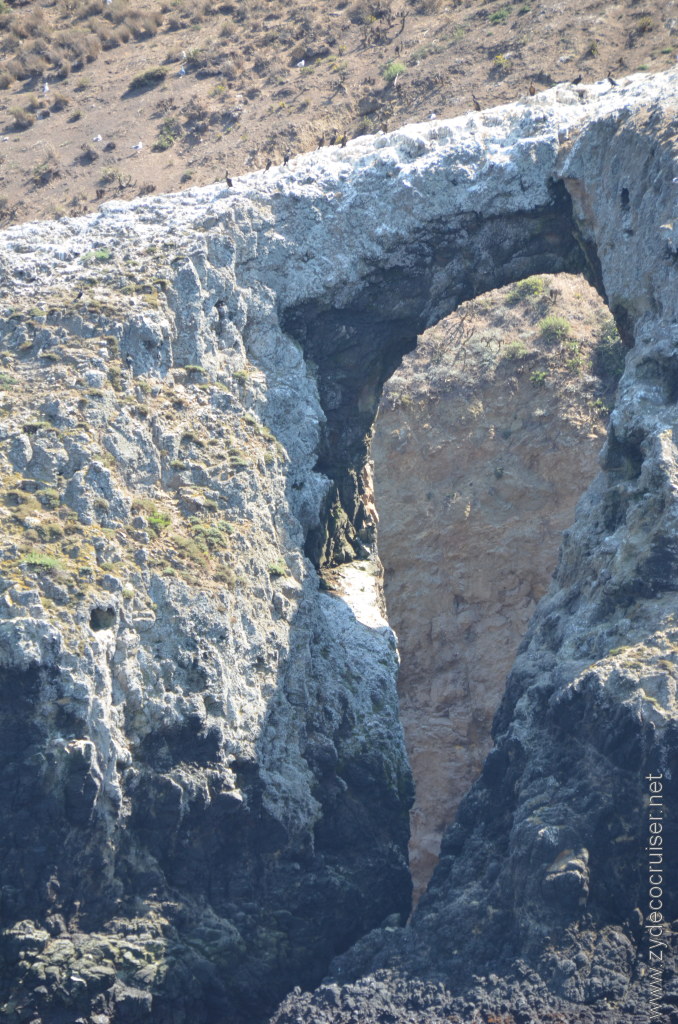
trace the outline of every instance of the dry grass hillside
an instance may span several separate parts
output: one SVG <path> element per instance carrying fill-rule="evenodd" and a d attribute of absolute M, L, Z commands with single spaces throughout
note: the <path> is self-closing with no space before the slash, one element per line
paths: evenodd
<path fill-rule="evenodd" d="M 105 200 L 200 185 L 294 158 L 294 154 L 363 134 L 434 116 L 447 118 L 477 105 L 492 106 L 563 80 L 595 80 L 639 70 L 657 71 L 673 63 L 678 42 L 678 4 L 673 0 L 557 4 L 538 0 L 362 0 L 312 3 L 249 0 L 0 0 L 0 224 L 89 211 Z"/>

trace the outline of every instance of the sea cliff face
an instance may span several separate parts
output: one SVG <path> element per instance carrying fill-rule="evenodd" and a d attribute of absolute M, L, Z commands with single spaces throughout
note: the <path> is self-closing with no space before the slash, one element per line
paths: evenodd
<path fill-rule="evenodd" d="M 392 929 L 408 912 L 407 817 L 412 788 L 397 715 L 395 642 L 381 612 L 367 438 L 383 382 L 422 329 L 474 294 L 535 272 L 583 269 L 605 294 L 632 351 L 607 446 L 606 469 L 585 498 L 563 549 L 555 585 L 535 617 L 497 720 L 496 747 L 445 843 L 443 860 L 411 929 L 375 933 L 389 965 L 408 942 L 407 971 L 462 983 L 492 960 L 536 957 L 550 934 L 556 959 L 586 914 L 586 940 L 619 957 L 539 977 L 566 999 L 616 1000 L 631 976 L 635 940 L 625 921 L 640 903 L 640 864 L 622 843 L 639 814 L 643 771 L 673 758 L 670 670 L 657 668 L 650 683 L 610 649 L 623 644 L 667 654 L 673 610 L 674 198 L 671 122 L 677 76 L 637 76 L 620 87 L 560 88 L 522 104 L 370 138 L 297 160 L 287 170 L 172 196 L 104 205 L 95 217 L 16 227 L 0 236 L 2 378 L 1 743 L 4 850 L 0 870 L 3 1015 L 11 1022 L 260 1020 L 292 985 L 316 985 L 331 958 L 388 917 Z M 353 973 L 377 962 L 357 949 Z"/>

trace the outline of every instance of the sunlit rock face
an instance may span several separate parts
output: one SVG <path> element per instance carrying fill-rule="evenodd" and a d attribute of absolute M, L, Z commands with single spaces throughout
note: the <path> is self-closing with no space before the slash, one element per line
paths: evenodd
<path fill-rule="evenodd" d="M 315 985 L 331 958 L 387 918 L 391 928 L 408 913 L 410 888 L 405 856 L 411 787 L 397 715 L 395 641 L 380 612 L 366 441 L 383 382 L 422 329 L 474 294 L 535 272 L 584 269 L 605 295 L 632 350 L 608 444 L 606 471 L 584 500 L 562 553 L 556 584 L 535 618 L 497 722 L 497 747 L 445 844 L 443 861 L 406 941 L 409 972 L 463 980 L 501 958 L 546 956 L 539 977 L 563 998 L 618 1001 L 633 959 L 641 867 L 619 839 L 633 835 L 642 796 L 641 773 L 672 758 L 668 673 L 644 680 L 605 656 L 620 643 L 650 646 L 671 635 L 673 568 L 673 334 L 674 308 L 673 163 L 668 125 L 675 75 L 634 78 L 621 88 L 556 89 L 528 103 L 358 141 L 298 159 L 284 172 L 143 201 L 105 204 L 95 217 L 16 227 L 1 235 L 3 380 L 1 665 L 2 705 L 2 1013 L 8 1021 L 257 1021 L 294 984 Z M 560 965 L 570 934 L 573 948 L 575 971 Z M 321 589 L 318 567 L 335 567 Z"/>

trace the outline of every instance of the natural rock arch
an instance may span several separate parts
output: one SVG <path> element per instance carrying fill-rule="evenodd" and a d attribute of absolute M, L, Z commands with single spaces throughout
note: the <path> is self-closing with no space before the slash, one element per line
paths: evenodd
<path fill-rule="evenodd" d="M 405 820 L 410 792 L 394 702 L 394 645 L 373 596 L 355 604 L 321 592 L 303 547 L 321 564 L 341 563 L 373 540 L 363 464 L 381 383 L 420 330 L 475 292 L 541 270 L 589 268 L 631 349 L 607 448 L 606 471 L 582 503 L 577 526 L 566 539 L 554 589 L 538 611 L 497 720 L 495 750 L 446 843 L 444 860 L 409 935 L 412 970 L 447 977 L 430 944 L 452 963 L 455 984 L 497 957 L 536 956 L 548 926 L 557 939 L 580 919 L 579 896 L 589 887 L 592 943 L 603 926 L 621 929 L 640 897 L 639 868 L 617 854 L 618 824 L 641 806 L 641 786 L 621 808 L 629 774 L 674 759 L 666 668 L 649 696 L 627 673 L 624 691 L 606 654 L 629 636 L 639 643 L 671 615 L 678 556 L 674 536 L 675 260 L 672 126 L 675 73 L 577 89 L 564 86 L 525 103 L 364 140 L 301 158 L 284 171 L 170 197 L 106 204 L 94 218 L 12 228 L 0 238 L 6 309 L 0 341 L 16 372 L 44 391 L 7 426 L 2 468 L 20 506 L 24 483 L 47 516 L 50 501 L 60 501 L 90 551 L 91 601 L 70 605 L 10 518 L 16 550 L 3 560 L 2 688 L 11 710 L 4 722 L 3 776 L 20 782 L 39 812 L 32 818 L 2 794 L 12 852 L 0 882 L 13 919 L 3 942 L 2 997 L 55 1019 L 93 1010 L 185 1019 L 253 1019 L 298 979 L 314 981 L 332 954 L 406 904 Z M 564 819 L 543 837 L 521 810 L 546 769 L 563 783 L 552 810 Z M 240 577 L 213 552 L 228 532 L 203 533 L 213 508 L 237 519 L 231 544 Z M 78 972 L 72 988 L 39 984 L 65 944 Z M 581 966 L 577 981 L 559 986 L 567 998 L 616 998 L 617 987 L 596 986 Z M 58 351 L 69 357 L 89 389 L 81 422 Z M 197 537 L 222 580 L 187 568 L 185 553 Z M 455 951 L 472 908 L 487 926 Z M 110 629 L 90 629 L 91 607 L 112 608 Z M 106 938 L 121 916 L 135 919 L 114 951 Z M 151 964 L 129 987 L 128 956 Z M 605 773 L 605 786 L 577 772 L 579 763 Z M 217 441 L 220 462 L 197 457 L 209 440 Z M 15 743 L 17 690 L 27 733 Z M 631 746 L 626 760 L 609 722 L 615 721 Z M 628 978 L 627 941 L 613 969 Z M 579 762 L 568 747 L 574 734 L 586 747 Z M 573 856 L 558 861 L 561 838 Z M 450 919 L 435 939 L 441 909 Z"/>
<path fill-rule="evenodd" d="M 307 359 L 317 366 L 318 388 L 327 423 L 317 468 L 336 483 L 328 496 L 325 522 L 308 536 L 307 552 L 318 565 L 346 562 L 369 549 L 374 539 L 374 526 L 361 498 L 368 455 L 368 439 L 383 384 L 406 352 L 414 348 L 417 336 L 468 299 L 532 274 L 588 271 L 595 286 L 602 288 L 595 252 L 588 254 L 579 237 L 569 196 L 561 182 L 547 181 L 548 200 L 543 206 L 505 215 L 485 216 L 481 210 L 427 225 L 382 254 L 368 269 L 344 306 L 339 306 L 333 298 L 310 301 L 282 310 L 282 327 L 299 342 Z"/>
<path fill-rule="evenodd" d="M 604 471 L 581 501 L 576 524 L 566 534 L 552 589 L 539 607 L 521 648 L 494 726 L 495 748 L 443 842 L 441 863 L 410 929 L 396 936 L 376 934 L 336 963 L 330 979 L 346 985 L 332 996 L 338 1008 L 350 1005 L 363 1021 L 379 1020 L 385 991 L 370 994 L 370 986 L 386 986 L 394 1021 L 465 1019 L 472 1007 L 522 1014 L 520 1020 L 597 1020 L 640 1019 L 652 1003 L 647 974 L 649 912 L 647 890 L 647 779 L 659 778 L 668 802 L 675 801 L 676 721 L 669 704 L 635 688 L 657 677 L 656 655 L 673 651 L 677 580 L 674 532 L 675 504 L 664 484 L 675 474 L 676 450 L 665 442 L 675 429 L 675 215 L 676 161 L 670 139 L 673 100 L 591 123 L 571 144 L 558 170 L 574 206 L 564 232 L 581 244 L 588 276 L 608 302 L 630 352 L 602 461 Z M 328 992 L 321 988 L 317 995 L 289 999 L 275 1021 L 313 1021 Z M 652 1005 L 661 1019 L 671 1019 L 671 982 Z M 673 971 L 674 955 L 664 922 L 662 970 Z M 676 835 L 675 812 L 662 805 L 663 835 Z M 670 882 L 662 892 L 669 915 L 676 912 L 676 888 Z M 672 691 L 673 662 L 665 659 L 661 685 Z M 671 853 L 662 870 L 674 873 L 678 864 Z M 450 987 L 450 996 L 441 995 L 440 980 Z M 536 260 L 532 272 L 550 269 Z"/>

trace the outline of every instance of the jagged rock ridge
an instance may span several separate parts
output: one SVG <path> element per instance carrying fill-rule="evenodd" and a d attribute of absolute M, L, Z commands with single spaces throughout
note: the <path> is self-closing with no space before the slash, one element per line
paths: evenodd
<path fill-rule="evenodd" d="M 657 765 L 671 707 L 628 683 L 623 701 L 603 686 L 604 667 L 579 680 L 583 660 L 602 657 L 631 620 L 605 625 L 638 595 L 646 599 L 633 626 L 642 637 L 671 598 L 670 439 L 654 427 L 672 412 L 671 334 L 658 328 L 671 313 L 674 245 L 671 219 L 673 163 L 669 140 L 660 138 L 677 76 L 637 77 L 620 87 L 559 88 L 534 101 L 434 125 L 416 126 L 300 159 L 284 172 L 142 202 L 106 204 L 94 218 L 15 228 L 2 235 L 4 388 L 16 397 L 4 402 L 2 470 L 7 542 L 2 553 L 2 767 L 6 854 L 2 864 L 2 997 L 7 1020 L 61 1021 L 257 1019 L 295 982 L 314 984 L 330 958 L 391 913 L 406 914 L 410 890 L 405 861 L 410 785 L 396 713 L 394 638 L 378 613 L 366 440 L 383 382 L 421 330 L 469 296 L 534 272 L 582 268 L 604 293 L 635 356 L 608 447 L 608 472 L 582 508 L 592 521 L 566 544 L 557 588 L 532 630 L 541 666 L 580 733 L 582 714 L 612 704 L 586 738 L 591 752 L 617 711 L 634 746 L 624 766 Z M 565 875 L 582 876 L 587 827 L 605 817 L 596 800 L 583 824 L 555 825 L 534 855 L 530 829 L 513 840 L 510 800 L 521 806 L 518 779 L 561 771 L 563 788 L 590 785 L 577 760 L 552 738 L 562 719 L 531 715 L 531 655 L 510 686 L 485 784 L 473 793 L 418 919 L 410 968 L 441 973 L 427 945 L 450 898 L 459 901 L 449 922 L 473 912 L 482 923 L 459 955 L 449 946 L 460 930 L 450 922 L 435 942 L 461 980 L 499 953 L 532 955 L 551 919 L 562 931 L 571 921 L 554 884 L 556 911 L 544 913 L 538 867 L 562 839 L 580 844 Z M 597 835 L 589 855 L 591 906 L 605 906 L 613 932 L 631 896 L 625 858 L 603 899 L 594 884 L 615 840 Z M 654 524 L 640 551 L 630 537 L 616 564 L 599 531 L 620 530 L 641 504 Z M 503 896 L 485 924 L 488 895 L 472 895 L 483 864 Z M 562 990 L 570 997 L 619 998 L 604 976 L 601 986 L 574 982 Z M 323 593 L 307 555 L 319 566 L 364 561 L 333 573 L 334 593 Z M 621 768 L 608 788 L 618 809 L 629 783 Z M 623 942 L 614 972 L 622 979 L 630 958 Z M 516 848 L 497 876 L 497 849 Z M 606 520 L 596 526 L 601 494 Z"/>

